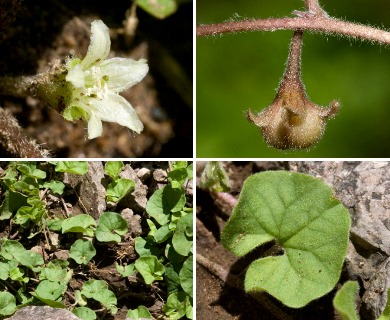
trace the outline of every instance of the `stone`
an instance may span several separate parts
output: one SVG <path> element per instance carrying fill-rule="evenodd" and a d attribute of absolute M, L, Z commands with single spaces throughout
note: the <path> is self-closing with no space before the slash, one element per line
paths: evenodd
<path fill-rule="evenodd" d="M 31 319 L 48 320 L 82 320 L 69 311 L 64 309 L 53 308 L 48 306 L 27 306 L 16 311 L 16 313 L 11 317 L 7 320 L 27 320 Z"/>

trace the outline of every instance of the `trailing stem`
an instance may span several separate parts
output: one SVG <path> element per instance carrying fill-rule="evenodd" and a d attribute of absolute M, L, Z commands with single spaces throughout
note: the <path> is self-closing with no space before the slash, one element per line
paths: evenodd
<path fill-rule="evenodd" d="M 385 44 L 390 44 L 390 32 L 371 27 L 350 22 L 343 21 L 338 19 L 329 17 L 325 14 L 313 14 L 311 11 L 306 14 L 299 13 L 299 17 L 287 18 L 274 18 L 247 20 L 238 21 L 215 24 L 197 26 L 197 36 L 201 36 L 214 35 L 232 32 L 255 31 L 297 30 L 295 29 L 308 30 L 314 32 L 339 34 L 354 38 L 372 41 Z"/>

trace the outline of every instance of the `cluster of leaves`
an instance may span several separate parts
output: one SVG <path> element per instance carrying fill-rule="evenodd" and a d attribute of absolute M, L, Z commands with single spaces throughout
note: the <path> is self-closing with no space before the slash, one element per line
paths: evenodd
<path fill-rule="evenodd" d="M 5 290 L 0 295 L 0 317 L 12 314 L 16 309 L 26 305 L 42 302 L 53 307 L 63 308 L 67 307 L 63 302 L 65 293 L 76 269 L 87 265 L 96 254 L 95 243 L 105 244 L 119 243 L 128 230 L 127 222 L 117 212 L 104 212 L 96 222 L 89 214 L 81 214 L 65 218 L 51 217 L 46 207 L 44 196 L 49 192 L 61 196 L 66 186 L 60 181 L 58 172 L 65 172 L 82 175 L 88 171 L 88 162 L 52 162 L 37 164 L 33 162 L 16 162 L 10 164 L 2 174 L 1 181 L 4 191 L 2 204 L 0 208 L 0 220 L 10 220 L 11 225 L 19 225 L 18 233 L 29 232 L 27 243 L 39 234 L 43 234 L 46 240 L 45 248 L 58 248 L 59 244 L 55 237 L 47 237 L 53 232 L 63 235 L 72 234 L 78 239 L 69 246 L 69 260 L 54 259 L 47 263 L 34 249 L 26 250 L 19 241 L 3 238 L 0 254 L 0 276 L 1 284 Z M 145 283 L 150 285 L 155 281 L 167 281 L 169 296 L 163 310 L 170 319 L 178 319 L 186 315 L 190 318 L 192 314 L 192 209 L 185 208 L 186 200 L 185 191 L 182 185 L 188 178 L 192 178 L 192 166 L 187 167 L 187 162 L 172 163 L 172 169 L 169 173 L 170 184 L 156 191 L 148 202 L 148 212 L 151 216 L 155 215 L 160 216 L 159 209 L 163 210 L 166 220 L 156 220 L 161 228 L 157 229 L 152 220 L 148 220 L 151 230 L 145 239 L 140 237 L 135 240 L 138 259 L 130 265 L 117 265 L 117 271 L 124 277 L 128 277 L 136 273 L 140 275 Z M 85 320 L 96 319 L 96 313 L 88 306 L 91 299 L 101 304 L 104 310 L 113 315 L 117 313 L 117 299 L 104 280 L 91 279 L 83 283 L 82 289 L 74 291 L 74 303 L 70 307 L 74 314 Z M 112 181 L 107 187 L 106 200 L 116 203 L 134 189 L 134 182 L 128 179 L 120 178 L 119 174 L 123 168 L 123 162 L 106 162 L 105 171 Z M 127 316 L 134 319 L 152 317 L 146 307 L 140 306 L 134 310 L 129 310 Z M 76 263 L 76 268 L 69 268 Z"/>
<path fill-rule="evenodd" d="M 146 283 L 150 283 L 153 279 L 162 280 L 163 275 L 167 283 L 168 297 L 167 302 L 163 308 L 164 313 L 171 319 L 179 319 L 185 316 L 192 319 L 193 297 L 193 209 L 186 207 L 186 197 L 183 183 L 188 179 L 192 179 L 192 165 L 188 166 L 186 161 L 171 162 L 171 169 L 168 174 L 168 184 L 162 188 L 155 191 L 148 201 L 146 211 L 153 218 L 147 220 L 150 230 L 146 238 L 135 238 L 135 248 L 140 257 L 134 264 L 137 269 L 137 263 L 150 267 L 150 271 L 142 273 Z"/>

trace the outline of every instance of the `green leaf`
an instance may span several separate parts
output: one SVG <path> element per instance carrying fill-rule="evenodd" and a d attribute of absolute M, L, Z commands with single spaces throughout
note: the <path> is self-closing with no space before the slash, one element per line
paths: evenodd
<path fill-rule="evenodd" d="M 121 161 L 108 161 L 105 166 L 105 171 L 108 176 L 115 180 L 118 177 L 124 166 L 123 162 Z"/>
<path fill-rule="evenodd" d="M 138 306 L 137 309 L 132 309 L 128 310 L 127 317 L 133 320 L 148 319 L 153 319 L 153 318 L 149 311 L 145 306 L 141 305 L 142 306 Z"/>
<path fill-rule="evenodd" d="M 105 281 L 101 280 L 99 280 L 91 279 L 84 283 L 83 286 L 81 293 L 83 295 L 88 298 L 93 298 L 96 292 L 103 291 L 101 290 L 106 290 L 108 287 L 107 283 Z"/>
<path fill-rule="evenodd" d="M 6 238 L 2 238 L 2 244 L 0 254 L 7 260 L 11 260 L 15 258 L 16 260 L 15 256 L 19 256 L 25 252 L 26 250 L 23 246 L 22 244 L 15 240 L 9 240 Z"/>
<path fill-rule="evenodd" d="M 94 299 L 98 301 L 105 307 L 109 310 L 112 315 L 115 315 L 117 312 L 116 303 L 117 305 L 117 299 L 115 295 L 112 291 L 111 291 L 107 289 L 103 290 L 100 290 L 94 293 L 93 298 Z"/>
<path fill-rule="evenodd" d="M 79 308 L 75 308 L 72 312 L 78 317 L 83 320 L 95 320 L 96 318 L 97 317 L 95 312 L 89 308 L 85 307 L 77 307 Z"/>
<path fill-rule="evenodd" d="M 343 285 L 339 291 L 336 294 L 333 301 L 333 305 L 339 315 L 345 320 L 359 320 L 356 310 L 356 299 L 358 294 L 359 286 L 357 281 L 346 281 Z"/>
<path fill-rule="evenodd" d="M 193 163 L 191 163 L 187 168 L 187 175 L 189 180 L 192 180 L 193 178 Z"/>
<path fill-rule="evenodd" d="M 120 178 L 110 183 L 107 188 L 106 195 L 107 201 L 113 202 L 116 203 L 118 202 L 129 193 L 133 191 L 135 187 L 135 183 L 133 180 L 122 178 Z"/>
<path fill-rule="evenodd" d="M 168 180 L 171 184 L 173 188 L 180 188 L 186 180 L 188 176 L 188 173 L 186 168 L 178 168 L 168 172 Z"/>
<path fill-rule="evenodd" d="M 88 236 L 92 236 L 93 234 L 91 227 L 97 226 L 95 221 L 90 215 L 86 214 L 78 214 L 80 215 L 73 216 L 62 221 L 62 233 L 76 232 L 88 234 Z M 91 232 L 92 231 L 92 235 L 90 234 Z"/>
<path fill-rule="evenodd" d="M 27 203 L 27 197 L 21 194 L 21 193 L 10 191 L 12 190 L 7 190 L 4 194 L 4 199 L 0 207 L 0 220 L 2 220 L 9 219 L 12 215 L 15 212 L 21 207 L 26 205 Z"/>
<path fill-rule="evenodd" d="M 172 170 L 174 170 L 180 168 L 186 168 L 187 166 L 187 161 L 170 161 L 170 163 Z"/>
<path fill-rule="evenodd" d="M 390 287 L 387 292 L 387 304 L 385 308 L 380 316 L 377 320 L 390 320 Z"/>
<path fill-rule="evenodd" d="M 8 263 L 0 262 L 0 279 L 3 280 L 7 280 L 9 276 L 10 267 Z"/>
<path fill-rule="evenodd" d="M 65 260 L 60 260 L 56 259 L 49 262 L 46 267 L 42 268 L 40 276 L 40 279 L 46 279 L 50 281 L 63 283 L 67 281 L 68 273 L 66 267 L 68 266 L 69 262 Z"/>
<path fill-rule="evenodd" d="M 160 19 L 163 19 L 174 13 L 177 9 L 177 4 L 175 0 L 156 0 L 152 1 L 148 0 L 137 0 L 137 5 L 144 10 L 153 16 Z"/>
<path fill-rule="evenodd" d="M 155 256 L 145 256 L 138 258 L 135 263 L 135 266 L 138 271 L 143 277 L 146 284 L 151 284 L 156 280 L 163 280 L 162 276 L 164 273 L 165 269 L 164 267 L 158 260 Z"/>
<path fill-rule="evenodd" d="M 135 249 L 136 251 L 141 257 L 151 255 L 159 257 L 161 254 L 161 252 L 156 243 L 150 239 L 147 238 L 145 239 L 141 237 L 136 237 L 135 240 Z"/>
<path fill-rule="evenodd" d="M 56 301 L 60 300 L 62 295 L 65 291 L 66 290 L 66 286 L 65 285 L 60 283 L 47 280 L 44 280 L 40 282 L 35 291 L 35 296 L 42 299 Z"/>
<path fill-rule="evenodd" d="M 118 235 L 123 235 L 127 233 L 128 227 L 126 220 L 119 214 L 114 212 L 106 212 L 101 215 L 95 234 L 98 241 L 105 242 L 109 242 L 113 241 L 116 242 L 120 242 L 122 238 Z"/>
<path fill-rule="evenodd" d="M 10 293 L 8 292 L 0 292 L 0 315 L 4 315 L 5 316 L 13 314 L 16 310 L 16 300 L 14 296 Z"/>
<path fill-rule="evenodd" d="M 129 265 L 119 265 L 117 262 L 116 264 L 116 268 L 118 272 L 123 277 L 127 277 L 131 275 L 135 272 L 135 267 L 134 263 L 133 263 Z"/>
<path fill-rule="evenodd" d="M 20 282 L 27 283 L 29 282 L 29 278 L 27 277 L 23 277 L 24 275 L 24 271 L 17 267 L 10 269 L 9 276 L 11 280 Z"/>
<path fill-rule="evenodd" d="M 84 239 L 80 239 L 73 243 L 70 249 L 69 254 L 70 258 L 74 259 L 78 264 L 85 264 L 85 265 L 96 255 L 96 251 L 94 247 L 91 242 L 91 241 Z"/>
<path fill-rule="evenodd" d="M 183 292 L 179 291 L 180 292 L 174 292 L 168 296 L 167 302 L 166 303 L 163 307 L 163 312 L 168 316 L 170 320 L 174 320 L 182 318 L 186 313 L 187 308 L 190 303 L 188 296 Z"/>
<path fill-rule="evenodd" d="M 172 243 L 175 251 L 184 256 L 188 256 L 188 254 L 192 251 L 193 235 L 192 236 L 193 230 L 193 219 L 192 215 L 187 215 L 178 220 L 177 227 L 172 239 Z"/>
<path fill-rule="evenodd" d="M 186 203 L 185 192 L 183 188 L 173 188 L 169 185 L 164 187 L 155 191 L 149 199 L 147 203 L 146 208 L 147 213 L 153 217 L 160 225 L 164 225 L 169 223 L 171 212 L 177 212 L 183 209 Z"/>
<path fill-rule="evenodd" d="M 222 163 L 218 161 L 209 161 L 206 165 L 202 174 L 200 178 L 199 187 L 204 189 L 208 189 L 213 192 L 225 192 L 229 191 L 230 187 L 229 177 L 223 167 Z"/>
<path fill-rule="evenodd" d="M 245 281 L 245 288 L 246 292 L 266 291 L 286 305 L 295 308 L 303 307 L 311 301 L 322 296 L 331 290 L 338 281 L 345 256 L 348 242 L 350 219 L 348 211 L 333 195 L 332 189 L 319 179 L 303 174 L 281 171 L 258 173 L 248 178 L 245 182 L 238 202 L 222 233 L 221 239 L 224 246 L 238 256 L 243 256 L 258 246 L 275 239 L 280 246 L 284 248 L 285 254 L 278 256 L 271 256 L 254 261 L 247 270 Z"/>
<path fill-rule="evenodd" d="M 35 252 L 30 250 L 27 250 L 22 253 L 15 256 L 15 259 L 21 264 L 36 272 L 40 270 L 39 266 L 45 263 L 42 256 Z"/>
<path fill-rule="evenodd" d="M 52 231 L 61 231 L 62 229 L 62 224 L 64 220 L 56 218 L 52 219 L 48 219 L 45 221 L 48 228 Z"/>
<path fill-rule="evenodd" d="M 32 162 L 24 164 L 18 164 L 17 166 L 17 170 L 29 177 L 36 179 L 45 179 L 46 177 L 46 172 L 36 168 L 36 163 Z"/>
<path fill-rule="evenodd" d="M 171 243 L 167 243 L 165 249 L 165 255 L 167 258 L 172 264 L 172 265 L 177 266 L 182 264 L 186 257 L 177 253 L 172 244 Z"/>
<path fill-rule="evenodd" d="M 43 185 L 44 188 L 49 188 L 54 193 L 60 195 L 62 195 L 64 190 L 65 186 L 63 182 L 54 180 L 50 180 L 49 182 L 45 182 Z"/>
<path fill-rule="evenodd" d="M 184 263 L 182 269 L 181 269 L 179 274 L 181 286 L 183 288 L 184 292 L 188 294 L 191 298 L 193 295 L 193 257 L 191 254 Z"/>
<path fill-rule="evenodd" d="M 172 293 L 172 292 L 180 290 L 181 286 L 180 283 L 180 279 L 179 275 L 176 271 L 174 267 L 170 266 L 166 266 L 165 269 L 165 271 L 164 278 L 167 285 L 167 290 L 168 294 Z"/>
<path fill-rule="evenodd" d="M 169 229 L 169 225 L 165 225 L 161 227 L 154 232 L 153 236 L 156 242 L 158 243 L 162 243 L 166 241 L 168 239 L 172 237 L 173 232 L 174 231 Z"/>
<path fill-rule="evenodd" d="M 87 301 L 85 296 L 83 295 L 82 294 L 80 290 L 75 290 L 74 293 L 75 300 L 78 305 L 82 306 L 82 307 L 87 305 Z"/>
<path fill-rule="evenodd" d="M 88 172 L 88 163 L 85 161 L 59 161 L 54 164 L 56 164 L 55 171 L 60 172 L 65 172 L 79 175 L 83 175 Z"/>

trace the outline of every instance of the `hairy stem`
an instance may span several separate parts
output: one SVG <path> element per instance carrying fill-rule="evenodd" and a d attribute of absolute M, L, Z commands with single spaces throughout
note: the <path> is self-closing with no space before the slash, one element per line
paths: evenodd
<path fill-rule="evenodd" d="M 319 0 L 305 0 L 305 5 L 307 9 L 307 11 L 311 12 L 315 14 L 324 15 L 326 15 L 325 11 L 323 10 L 318 1 Z"/>
<path fill-rule="evenodd" d="M 17 77 L 0 77 L 0 91 L 1 95 L 5 95 L 19 97 L 26 97 L 33 94 L 33 87 L 35 83 L 35 78 L 27 76 L 21 76 Z"/>
<path fill-rule="evenodd" d="M 385 44 L 390 44 L 390 32 L 367 26 L 332 18 L 322 15 L 312 15 L 308 14 L 308 15 L 291 18 L 274 18 L 238 21 L 207 25 L 201 25 L 197 27 L 197 36 L 202 36 L 213 35 L 232 32 L 255 31 L 295 30 L 297 29 L 308 30 L 315 32 L 326 33 L 331 33 L 343 35 L 355 38 L 363 39 Z"/>
<path fill-rule="evenodd" d="M 15 118 L 11 114 L 7 113 L 4 109 L 0 107 L 0 146 L 15 157 L 20 158 L 44 158 L 49 156 L 49 152 L 38 145 L 36 141 L 28 137 L 22 128 L 18 124 Z"/>

